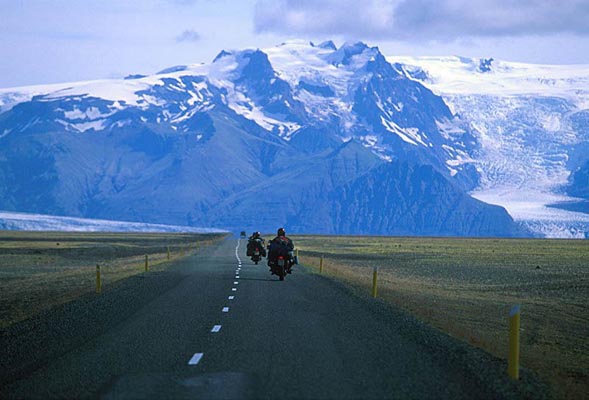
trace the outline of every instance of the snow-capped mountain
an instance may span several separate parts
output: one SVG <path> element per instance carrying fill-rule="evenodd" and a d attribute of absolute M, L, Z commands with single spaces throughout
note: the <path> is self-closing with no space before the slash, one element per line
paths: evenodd
<path fill-rule="evenodd" d="M 222 51 L 210 65 L 174 66 L 153 76 L 122 80 L 82 82 L 72 84 L 40 86 L 0 90 L 0 108 L 8 111 L 14 104 L 33 99 L 51 113 L 35 119 L 15 121 L 16 125 L 4 130 L 2 136 L 47 122 L 63 126 L 65 130 L 73 132 L 99 131 L 137 122 L 138 112 L 144 114 L 139 117 L 141 123 L 166 123 L 177 132 L 189 132 L 191 119 L 199 113 L 221 106 L 288 141 L 296 134 L 301 139 L 311 127 L 330 125 L 331 134 L 341 143 L 354 138 L 386 160 L 408 156 L 396 148 L 401 141 L 419 149 L 420 156 L 428 159 L 460 161 L 465 156 L 463 139 L 466 132 L 459 127 L 445 103 L 422 85 L 409 80 L 390 65 L 376 48 L 370 48 L 363 43 L 345 44 L 337 50 L 331 41 L 315 46 L 305 42 L 293 41 L 267 50 Z M 131 115 L 119 112 L 130 109 L 137 112 Z M 457 171 L 447 167 L 453 175 Z"/>
<path fill-rule="evenodd" d="M 468 124 L 480 147 L 469 153 L 479 173 L 480 183 L 473 188 L 472 195 L 486 202 L 504 206 L 514 218 L 538 232 L 553 237 L 585 237 L 589 231 L 588 181 L 589 165 L 589 65 L 534 65 L 485 59 L 470 59 L 458 57 L 389 57 L 388 60 L 414 79 L 423 83 L 435 93 L 441 95 L 455 114 Z"/>
<path fill-rule="evenodd" d="M 477 158 L 483 150 L 481 131 L 453 111 L 444 100 L 409 73 L 408 67 L 389 63 L 378 49 L 361 43 L 345 44 L 338 48 L 330 41 L 317 45 L 296 41 L 263 50 L 222 51 L 210 64 L 171 67 L 152 76 L 133 76 L 123 79 L 0 90 L 0 208 L 9 210 L 173 224 L 260 229 L 273 229 L 282 224 L 297 231 L 335 233 L 472 235 L 524 235 L 504 209 L 478 201 L 466 193 L 487 184 Z"/>

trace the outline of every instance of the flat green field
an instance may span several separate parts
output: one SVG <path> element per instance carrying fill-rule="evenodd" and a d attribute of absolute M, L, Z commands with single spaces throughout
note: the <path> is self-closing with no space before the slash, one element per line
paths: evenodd
<path fill-rule="evenodd" d="M 145 255 L 148 254 L 150 270 L 161 270 L 167 268 L 173 260 L 191 253 L 225 236 L 216 234 L 135 233 L 89 233 L 0 231 L 0 329 L 30 317 L 45 309 L 67 302 L 86 293 L 96 292 L 96 265 L 100 264 L 102 283 L 104 290 L 117 281 L 145 271 Z M 168 247 L 170 251 L 170 258 L 168 261 Z"/>
<path fill-rule="evenodd" d="M 373 267 L 378 267 L 378 297 L 404 308 L 424 321 L 454 336 L 506 359 L 508 342 L 508 313 L 514 304 L 521 304 L 521 364 L 536 371 L 555 385 L 560 398 L 587 398 L 589 391 L 589 241 L 577 240 L 426 238 L 394 237 L 292 236 L 295 246 L 300 249 L 301 264 L 318 268 L 320 256 L 324 256 L 324 274 L 344 281 L 369 294 L 371 289 Z"/>

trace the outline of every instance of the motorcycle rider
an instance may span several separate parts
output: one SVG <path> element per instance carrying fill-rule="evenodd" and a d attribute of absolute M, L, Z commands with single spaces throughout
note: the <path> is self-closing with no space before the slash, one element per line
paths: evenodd
<path fill-rule="evenodd" d="M 264 257 L 266 256 L 266 252 L 265 241 L 261 236 L 261 233 L 258 231 L 252 233 L 248 240 L 247 250 L 247 254 L 248 256 L 252 256 L 254 251 L 255 251 L 256 246 L 259 250 L 261 255 Z"/>
<path fill-rule="evenodd" d="M 279 228 L 277 231 L 277 235 L 274 239 L 270 240 L 268 247 L 268 265 L 271 266 L 277 259 L 281 252 L 286 251 L 288 255 L 289 262 L 288 263 L 287 273 L 291 273 L 294 257 L 293 250 L 294 252 L 294 245 L 292 240 L 286 236 L 285 228 Z"/>

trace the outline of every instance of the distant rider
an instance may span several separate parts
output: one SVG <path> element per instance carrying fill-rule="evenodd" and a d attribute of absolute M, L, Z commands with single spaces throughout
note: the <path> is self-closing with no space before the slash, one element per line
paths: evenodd
<path fill-rule="evenodd" d="M 285 228 L 279 228 L 277 232 L 277 236 L 269 242 L 268 263 L 269 266 L 277 260 L 280 255 L 284 255 L 289 259 L 287 272 L 291 273 L 292 264 L 294 263 L 294 245 L 292 240 L 286 236 Z"/>
<path fill-rule="evenodd" d="M 257 232 L 252 233 L 248 240 L 247 250 L 247 254 L 248 256 L 252 256 L 256 248 L 256 246 L 259 250 L 261 255 L 264 257 L 266 256 L 266 252 L 265 241 L 261 236 L 261 233 L 257 231 Z"/>

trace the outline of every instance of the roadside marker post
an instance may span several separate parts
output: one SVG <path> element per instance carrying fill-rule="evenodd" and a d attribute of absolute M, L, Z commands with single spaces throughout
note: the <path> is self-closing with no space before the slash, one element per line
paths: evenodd
<path fill-rule="evenodd" d="M 145 272 L 148 272 L 149 268 L 148 257 L 147 253 L 145 256 Z"/>
<path fill-rule="evenodd" d="M 378 267 L 374 267 L 373 269 L 373 273 L 372 292 L 372 297 L 375 298 L 377 297 L 377 283 L 378 271 Z"/>
<path fill-rule="evenodd" d="M 520 342 L 520 305 L 514 305 L 509 314 L 509 327 L 510 331 L 509 346 L 508 370 L 509 377 L 515 380 L 519 380 L 519 364 Z"/>
<path fill-rule="evenodd" d="M 101 273 L 100 266 L 98 263 L 96 266 L 96 293 L 99 294 L 101 293 Z"/>
<path fill-rule="evenodd" d="M 319 273 L 322 274 L 323 272 L 323 265 L 324 259 L 322 255 L 320 258 Z"/>
<path fill-rule="evenodd" d="M 168 245 L 167 248 L 167 260 L 170 260 L 170 249 Z"/>

